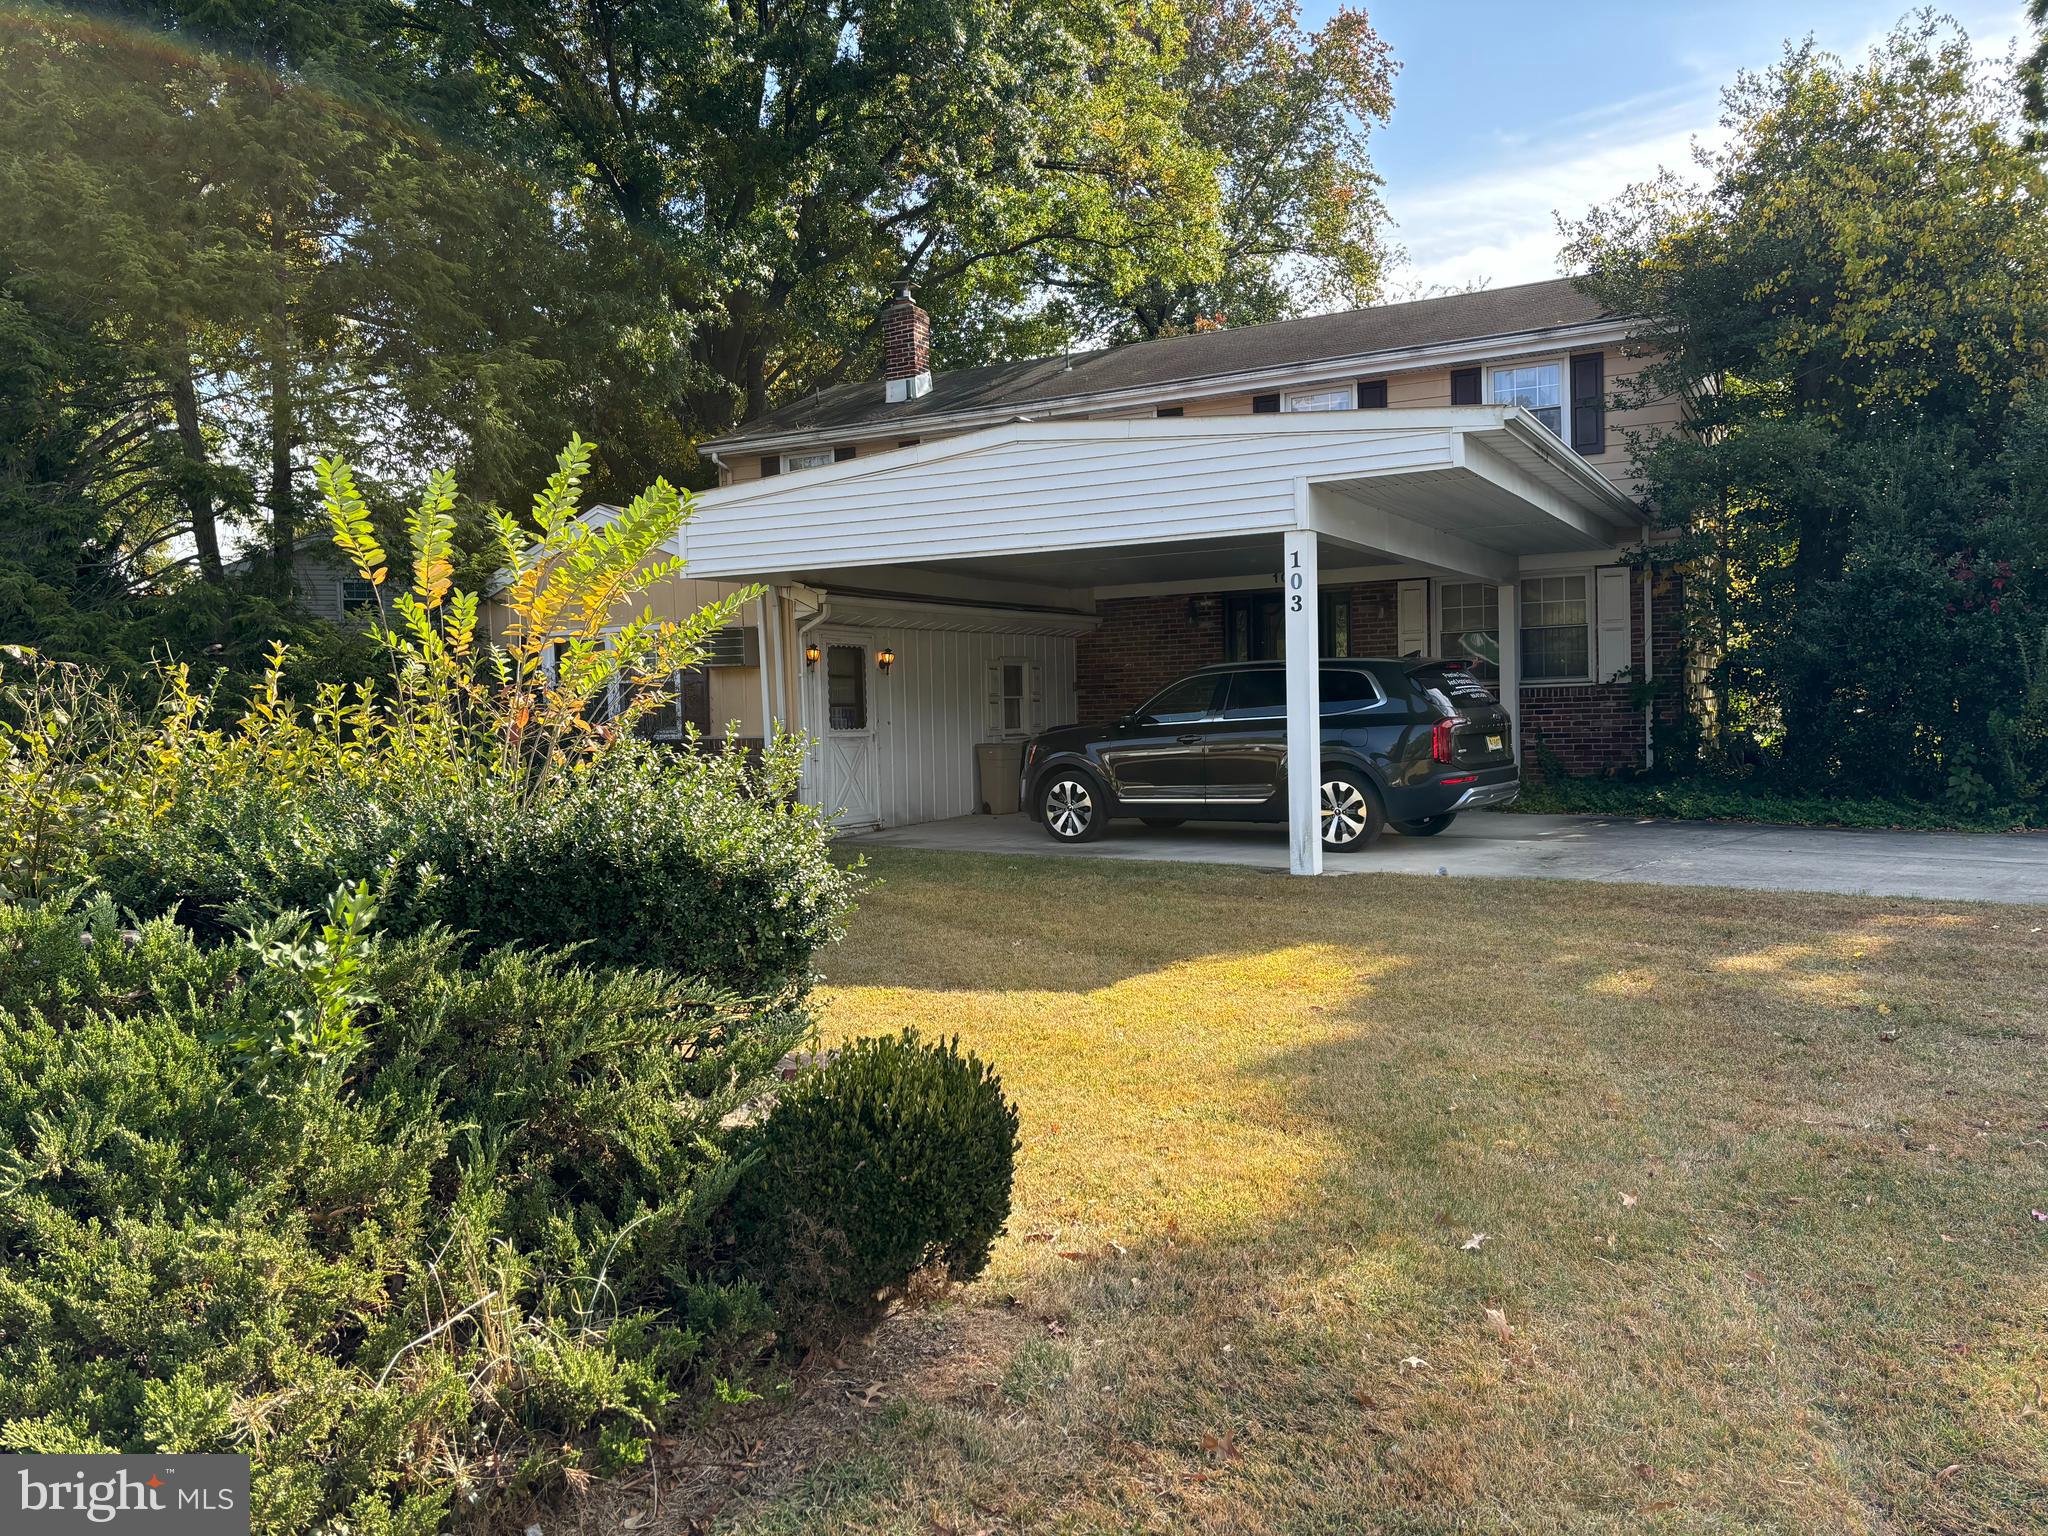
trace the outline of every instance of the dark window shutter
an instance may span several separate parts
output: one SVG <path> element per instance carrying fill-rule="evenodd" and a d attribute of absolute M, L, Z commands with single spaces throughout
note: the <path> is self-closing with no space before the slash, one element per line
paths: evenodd
<path fill-rule="evenodd" d="M 1574 449 L 1583 454 L 1600 454 L 1605 448 L 1604 352 L 1574 355 L 1571 359 L 1571 441 Z"/>
<path fill-rule="evenodd" d="M 695 725 L 700 732 L 708 738 L 714 729 L 709 673 L 701 664 L 678 673 L 679 689 L 678 712 L 680 725 Z"/>
<path fill-rule="evenodd" d="M 1451 403 L 1455 406 L 1480 404 L 1482 400 L 1481 371 L 1477 368 L 1452 370 L 1450 375 Z"/>
<path fill-rule="evenodd" d="M 1184 416 L 1184 406 L 1163 406 L 1156 409 L 1156 416 L 1160 418 L 1176 418 Z"/>
<path fill-rule="evenodd" d="M 837 445 L 834 450 L 834 462 L 844 462 L 854 459 L 856 455 L 856 447 L 852 445 Z"/>
<path fill-rule="evenodd" d="M 1278 413 L 1280 409 L 1280 397 L 1277 393 L 1256 395 L 1252 399 L 1252 409 L 1255 414 Z"/>
<path fill-rule="evenodd" d="M 899 440 L 897 447 L 900 449 L 907 448 L 919 445 L 921 439 L 913 437 Z"/>
<path fill-rule="evenodd" d="M 781 470 L 781 461 L 779 455 L 763 455 L 760 459 L 760 473 L 763 478 L 779 474 Z"/>
<path fill-rule="evenodd" d="M 1359 409 L 1380 409 L 1388 407 L 1388 381 L 1384 379 L 1360 380 L 1357 386 L 1357 404 Z"/>

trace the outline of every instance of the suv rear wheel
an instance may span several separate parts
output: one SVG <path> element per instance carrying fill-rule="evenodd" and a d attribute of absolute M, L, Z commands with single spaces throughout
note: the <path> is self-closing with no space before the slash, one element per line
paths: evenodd
<path fill-rule="evenodd" d="M 1325 773 L 1320 789 L 1320 808 L 1323 847 L 1330 852 L 1347 852 L 1368 846 L 1378 839 L 1386 825 L 1385 814 L 1376 789 L 1361 777 L 1345 771 Z"/>
<path fill-rule="evenodd" d="M 1066 843 L 1079 843 L 1093 840 L 1101 835 L 1106 820 L 1101 795 L 1093 781 L 1081 773 L 1070 770 L 1055 770 L 1041 785 L 1039 808 L 1043 825 L 1054 839 Z"/>

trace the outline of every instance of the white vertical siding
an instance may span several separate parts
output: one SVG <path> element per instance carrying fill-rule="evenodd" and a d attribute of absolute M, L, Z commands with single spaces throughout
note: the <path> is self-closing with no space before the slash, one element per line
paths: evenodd
<path fill-rule="evenodd" d="M 987 666 L 1000 657 L 1034 662 L 1040 667 L 1044 699 L 1037 730 L 1075 719 L 1075 643 L 1072 637 L 879 626 L 860 628 L 870 653 L 886 645 L 897 657 L 890 672 L 876 675 L 872 708 L 877 729 L 880 824 L 898 826 L 974 813 L 979 808 L 974 747 L 987 738 Z M 823 732 L 821 686 L 806 686 L 804 728 L 815 737 Z M 806 795 L 818 794 L 815 753 Z"/>

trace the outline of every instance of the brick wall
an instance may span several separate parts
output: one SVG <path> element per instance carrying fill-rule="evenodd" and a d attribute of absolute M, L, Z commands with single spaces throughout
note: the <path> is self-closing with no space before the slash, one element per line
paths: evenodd
<path fill-rule="evenodd" d="M 1398 634 L 1398 582 L 1387 581 L 1354 585 L 1351 589 L 1350 610 L 1351 653 L 1360 656 L 1388 656 L 1396 654 Z"/>
<path fill-rule="evenodd" d="M 1076 643 L 1077 715 L 1086 724 L 1114 720 L 1191 670 L 1224 660 L 1223 601 L 1220 594 L 1178 594 L 1105 600 L 1097 607 L 1104 623 Z M 1643 766 L 1644 716 L 1628 682 L 1590 685 L 1526 686 L 1521 690 L 1520 710 L 1524 773 L 1533 780 L 1542 778 L 1546 757 L 1573 775 L 1599 775 Z M 1358 583 L 1349 589 L 1351 652 L 1357 655 L 1392 655 L 1397 641 L 1397 582 Z M 1656 575 L 1653 608 L 1656 677 L 1670 682 L 1681 675 L 1680 589 L 1677 575 L 1662 570 Z M 1674 687 L 1660 695 L 1656 707 L 1660 724 L 1674 723 L 1683 707 L 1682 691 Z M 1640 655 L 1643 612 L 1641 581 L 1633 575 L 1630 583 L 1635 657 Z"/>
<path fill-rule="evenodd" d="M 1166 685 L 1198 668 L 1224 660 L 1223 603 L 1215 593 L 1193 597 L 1182 594 L 1104 600 L 1097 606 L 1104 623 L 1078 640 L 1076 650 L 1077 715 L 1084 724 L 1113 720 L 1146 701 Z"/>

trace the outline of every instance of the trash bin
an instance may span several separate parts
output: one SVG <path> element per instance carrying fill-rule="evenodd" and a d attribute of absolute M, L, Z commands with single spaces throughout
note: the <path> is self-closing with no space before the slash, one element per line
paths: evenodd
<path fill-rule="evenodd" d="M 985 742 L 976 745 L 978 797 L 982 813 L 993 815 L 1016 814 L 1019 810 L 1019 777 L 1021 770 L 1022 742 Z"/>

